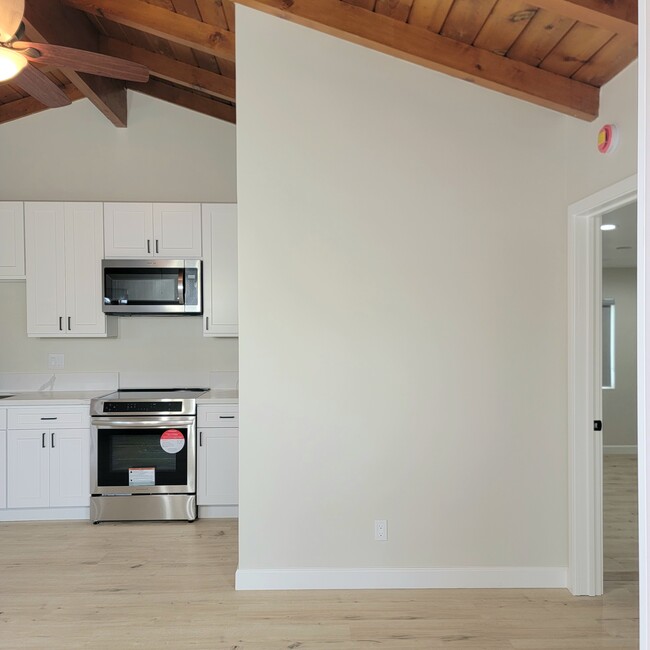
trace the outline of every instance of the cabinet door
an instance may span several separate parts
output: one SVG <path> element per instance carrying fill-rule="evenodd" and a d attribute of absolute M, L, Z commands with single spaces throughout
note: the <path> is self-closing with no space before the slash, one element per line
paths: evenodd
<path fill-rule="evenodd" d="M 76 430 L 53 430 L 49 432 L 50 458 L 50 506 L 89 506 L 90 488 L 89 468 L 90 464 L 89 431 L 84 429 Z"/>
<path fill-rule="evenodd" d="M 23 202 L 0 202 L 0 278 L 4 279 L 13 278 L 23 278 L 25 273 L 24 229 Z"/>
<path fill-rule="evenodd" d="M 10 508 L 49 507 L 49 456 L 48 431 L 40 429 L 35 430 L 9 430 L 7 434 L 7 506 Z"/>
<path fill-rule="evenodd" d="M 203 282 L 204 304 L 204 335 L 211 336 L 238 337 L 238 272 L 237 243 L 237 206 L 233 204 L 203 204 L 202 211 L 204 246 Z"/>
<path fill-rule="evenodd" d="M 7 507 L 7 497 L 6 493 L 7 485 L 7 477 L 6 438 L 6 430 L 0 430 L 0 509 L 3 509 Z"/>
<path fill-rule="evenodd" d="M 102 310 L 103 298 L 102 291 L 101 262 L 103 255 L 103 216 L 101 203 L 65 203 L 65 258 L 66 280 L 66 310 L 64 326 L 68 335 L 73 336 L 95 334 L 93 335 L 106 335 L 106 317 Z"/>
<path fill-rule="evenodd" d="M 166 258 L 200 258 L 202 254 L 201 231 L 201 204 L 181 203 L 154 203 L 153 208 L 154 238 L 154 255 Z"/>
<path fill-rule="evenodd" d="M 65 271 L 64 204 L 59 202 L 43 202 L 35 203 L 27 202 L 25 207 L 26 263 L 27 332 L 29 336 L 64 336 L 65 296 Z"/>
<path fill-rule="evenodd" d="M 152 203 L 104 203 L 104 222 L 105 256 L 109 258 L 136 258 L 151 257 L 153 253 L 153 236 Z"/>
<path fill-rule="evenodd" d="M 238 428 L 208 428 L 199 430 L 199 443 L 197 455 L 197 505 L 238 505 Z"/>

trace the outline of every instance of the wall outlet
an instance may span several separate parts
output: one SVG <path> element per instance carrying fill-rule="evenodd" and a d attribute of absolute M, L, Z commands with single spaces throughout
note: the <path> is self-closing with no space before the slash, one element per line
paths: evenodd
<path fill-rule="evenodd" d="M 387 520 L 375 520 L 375 541 L 387 541 L 388 537 L 387 530 Z"/>
<path fill-rule="evenodd" d="M 49 353 L 48 356 L 48 369 L 64 369 L 64 354 L 58 353 Z"/>

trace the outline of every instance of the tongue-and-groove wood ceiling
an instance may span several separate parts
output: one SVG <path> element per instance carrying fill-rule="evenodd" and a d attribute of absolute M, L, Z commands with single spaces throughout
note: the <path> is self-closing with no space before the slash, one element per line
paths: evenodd
<path fill-rule="evenodd" d="M 529 3 L 518 0 L 26 0 L 26 39 L 97 51 L 142 63 L 151 69 L 151 80 L 145 84 L 130 84 L 71 71 L 40 68 L 73 99 L 88 97 L 116 126 L 127 126 L 126 87 L 223 120 L 235 123 L 235 18 L 234 1 L 510 95 L 589 121 L 598 116 L 599 88 L 637 57 L 637 0 L 535 0 Z M 0 123 L 46 109 L 10 82 L 0 85 Z"/>

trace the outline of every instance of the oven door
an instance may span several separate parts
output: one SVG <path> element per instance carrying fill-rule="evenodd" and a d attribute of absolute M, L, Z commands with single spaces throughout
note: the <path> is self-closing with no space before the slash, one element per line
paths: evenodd
<path fill-rule="evenodd" d="M 107 418 L 95 417 L 91 421 L 91 494 L 96 495 L 144 494 L 190 494 L 196 492 L 196 425 L 194 417 L 183 418 L 177 417 Z"/>

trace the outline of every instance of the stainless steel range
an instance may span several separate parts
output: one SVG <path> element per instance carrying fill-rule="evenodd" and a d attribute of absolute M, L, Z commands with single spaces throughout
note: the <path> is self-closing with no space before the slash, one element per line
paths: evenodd
<path fill-rule="evenodd" d="M 177 389 L 124 389 L 91 401 L 91 484 L 90 515 L 92 522 L 131 520 L 195 520 L 197 515 L 196 494 L 196 398 L 208 389 L 202 388 Z"/>

